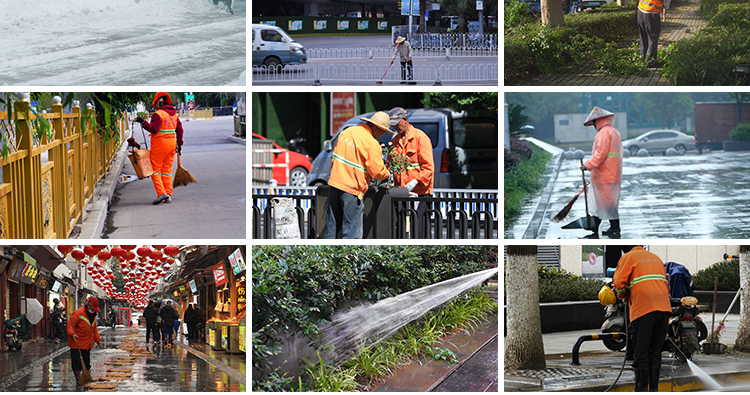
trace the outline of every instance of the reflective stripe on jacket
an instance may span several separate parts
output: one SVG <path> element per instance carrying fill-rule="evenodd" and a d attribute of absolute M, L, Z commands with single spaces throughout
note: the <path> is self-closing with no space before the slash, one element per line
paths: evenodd
<path fill-rule="evenodd" d="M 370 126 L 364 123 L 357 126 L 347 128 L 340 133 L 332 156 L 331 169 L 331 175 L 329 179 L 329 185 L 350 194 L 362 199 L 368 188 L 371 177 L 382 181 L 388 178 L 389 172 L 383 162 L 381 147 L 370 131 Z"/>
<path fill-rule="evenodd" d="M 657 12 L 661 13 L 664 9 L 664 5 L 663 2 L 656 0 L 639 0 L 638 7 L 642 10 L 646 12 Z"/>
<path fill-rule="evenodd" d="M 671 312 L 668 287 L 664 265 L 660 258 L 654 254 L 646 251 L 641 247 L 634 247 L 631 251 L 620 258 L 614 276 L 613 282 L 618 298 L 629 298 L 629 306 L 630 322 L 651 312 L 658 311 Z"/>
<path fill-rule="evenodd" d="M 68 342 L 68 346 L 73 349 L 82 349 L 89 350 L 93 348 L 93 344 L 101 340 L 100 338 L 96 324 L 96 317 L 94 317 L 94 322 L 90 322 L 88 316 L 85 305 L 72 313 L 70 318 L 67 323 Z M 78 342 L 75 341 L 72 336 L 75 332 L 78 336 Z"/>
<path fill-rule="evenodd" d="M 409 124 L 409 130 L 403 137 L 399 134 L 395 135 L 391 141 L 394 147 L 393 151 L 408 158 L 409 164 L 403 173 L 394 175 L 395 186 L 404 186 L 412 180 L 416 179 L 418 183 L 412 191 L 418 195 L 433 194 L 434 176 L 434 164 L 432 147 L 432 143 L 429 137 L 422 131 Z"/>

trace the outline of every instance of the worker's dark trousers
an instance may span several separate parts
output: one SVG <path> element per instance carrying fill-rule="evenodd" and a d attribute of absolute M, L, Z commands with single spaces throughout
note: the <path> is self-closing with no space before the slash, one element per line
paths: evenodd
<path fill-rule="evenodd" d="M 661 27 L 661 18 L 659 13 L 646 13 L 639 10 L 637 12 L 637 21 L 640 37 L 640 53 L 642 58 L 652 61 L 656 60 L 657 56 L 657 48 Z"/>
<path fill-rule="evenodd" d="M 654 311 L 638 318 L 631 323 L 631 327 L 634 333 L 635 361 L 633 365 L 636 370 L 636 376 L 635 391 L 639 392 L 652 391 L 658 391 L 658 387 L 659 373 L 661 365 L 661 354 L 668 328 L 668 320 L 671 313 L 658 311 Z"/>
<path fill-rule="evenodd" d="M 432 203 L 428 202 L 419 202 L 418 206 L 416 210 L 416 232 L 417 230 L 416 238 L 424 239 L 427 238 L 432 238 L 426 233 L 430 231 L 430 228 L 425 228 L 423 221 L 423 217 L 426 217 L 429 221 L 430 217 L 429 213 L 425 214 Z M 432 194 L 422 194 L 424 195 L 419 195 L 419 197 L 432 197 Z"/>
<path fill-rule="evenodd" d="M 411 60 L 405 62 L 401 62 L 402 80 L 404 81 L 409 80 L 413 80 L 413 65 Z"/>

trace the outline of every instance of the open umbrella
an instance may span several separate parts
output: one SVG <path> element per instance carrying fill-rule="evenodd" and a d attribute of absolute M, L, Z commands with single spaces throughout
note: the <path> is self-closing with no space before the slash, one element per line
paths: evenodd
<path fill-rule="evenodd" d="M 36 325 L 43 317 L 43 307 L 37 299 L 30 299 L 26 298 L 26 309 L 27 307 L 26 316 L 27 318 L 32 325 Z"/>

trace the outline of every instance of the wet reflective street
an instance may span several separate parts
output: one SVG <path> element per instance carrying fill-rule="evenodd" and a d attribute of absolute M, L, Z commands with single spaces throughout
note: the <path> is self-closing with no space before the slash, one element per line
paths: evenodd
<path fill-rule="evenodd" d="M 663 238 L 686 239 L 733 239 L 750 238 L 750 153 L 717 151 L 701 155 L 693 153 L 672 157 L 656 156 L 640 158 L 636 157 L 625 158 L 623 169 L 624 175 L 619 209 L 623 239 L 648 239 Z M 582 185 L 580 162 L 576 160 L 564 160 L 545 212 L 542 218 L 538 238 L 554 239 L 586 237 L 590 232 L 580 229 L 576 230 L 562 229 L 563 225 L 586 215 L 583 196 L 576 202 L 567 218 L 557 224 L 549 220 L 566 205 Z M 525 207 L 526 214 L 519 221 L 518 225 L 506 233 L 506 238 L 521 238 L 539 201 L 537 197 Z M 609 228 L 609 221 L 603 221 L 600 232 Z"/>
<path fill-rule="evenodd" d="M 145 329 L 119 327 L 115 329 L 99 327 L 103 348 L 94 347 L 91 353 L 91 375 L 94 380 L 106 374 L 108 369 L 117 368 L 131 369 L 132 378 L 116 382 L 117 391 L 160 392 L 184 392 L 245 391 L 245 354 L 230 355 L 222 351 L 211 351 L 207 345 L 199 343 L 194 346 L 176 343 L 172 348 L 156 348 L 150 343 L 148 348 L 155 356 L 138 357 L 132 365 L 117 366 L 111 364 L 116 358 L 130 356 L 129 352 L 118 348 L 126 337 L 137 335 L 137 346 L 145 350 Z M 0 390 L 14 392 L 37 391 L 84 391 L 83 387 L 77 386 L 71 367 L 70 352 L 65 343 L 56 343 L 50 340 L 25 343 L 21 352 L 3 352 L 0 358 Z"/>

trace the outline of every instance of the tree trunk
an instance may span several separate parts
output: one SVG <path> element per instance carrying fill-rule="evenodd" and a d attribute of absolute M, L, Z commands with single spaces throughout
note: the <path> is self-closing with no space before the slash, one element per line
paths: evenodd
<path fill-rule="evenodd" d="M 542 23 L 549 26 L 556 27 L 565 25 L 563 9 L 561 0 L 541 0 L 541 7 Z"/>
<path fill-rule="evenodd" d="M 539 303 L 539 295 L 537 257 L 537 246 L 516 246 L 508 245 L 507 250 L 507 259 L 505 285 L 507 304 L 507 319 L 505 347 L 505 369 L 514 370 L 522 369 L 527 370 L 545 369 L 544 349 L 542 336 Z"/>
<path fill-rule="evenodd" d="M 740 245 L 740 251 L 739 269 L 740 273 L 740 286 L 745 292 L 741 294 L 740 301 L 740 318 L 739 327 L 735 344 L 735 350 L 743 352 L 750 352 L 750 267 L 750 246 L 746 245 Z"/>
<path fill-rule="evenodd" d="M 458 13 L 458 32 L 461 33 L 466 33 L 466 31 L 464 19 L 464 10 L 459 8 Z"/>
<path fill-rule="evenodd" d="M 426 7 L 426 0 L 421 0 L 419 1 L 420 7 L 420 33 L 425 33 L 427 32 L 426 27 L 426 22 L 427 22 L 425 17 Z"/>

